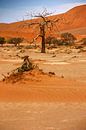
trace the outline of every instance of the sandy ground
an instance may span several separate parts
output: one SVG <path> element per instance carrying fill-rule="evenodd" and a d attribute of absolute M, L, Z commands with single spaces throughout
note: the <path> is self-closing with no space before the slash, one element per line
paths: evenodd
<path fill-rule="evenodd" d="M 76 49 L 72 49 L 72 52 L 70 53 L 67 52 L 70 52 L 70 49 L 62 48 L 56 50 L 52 50 L 45 54 L 40 53 L 40 49 L 36 50 L 26 49 L 26 50 L 22 48 L 23 49 L 17 49 L 14 47 L 3 47 L 5 48 L 0 48 L 0 79 L 4 78 L 3 77 L 2 74 L 6 74 L 22 64 L 23 59 L 22 61 L 21 57 L 23 57 L 25 55 L 29 55 L 30 58 L 35 61 L 36 65 L 37 63 L 41 69 L 43 69 L 44 72 L 50 72 L 48 71 L 56 72 L 54 73 L 58 75 L 56 76 L 62 76 L 62 74 L 65 78 L 78 79 L 82 79 L 86 78 L 86 52 L 85 52 L 79 53 L 80 50 Z M 86 51 L 86 47 L 85 50 Z M 64 53 L 65 51 L 66 53 Z"/>
<path fill-rule="evenodd" d="M 82 103 L 83 104 L 75 103 L 55 103 L 28 103 L 30 102 L 24 103 L 25 102 L 18 103 L 14 103 L 8 102 L 10 103 L 2 103 L 4 102 L 0 103 L 0 130 L 86 130 L 86 104 Z"/>
<path fill-rule="evenodd" d="M 40 54 L 39 51 L 34 52 L 33 50 L 26 50 L 22 53 L 20 52 L 21 50 L 14 48 L 0 48 L 0 79 L 4 78 L 3 77 L 2 74 L 7 75 L 7 72 L 9 72 L 16 68 L 22 64 L 22 60 L 23 59 L 19 58 L 25 55 L 29 55 L 32 59 L 34 62 L 38 64 L 40 69 L 43 69 L 44 72 L 55 72 L 56 76 L 51 76 L 47 74 L 42 73 L 38 71 L 35 71 L 31 73 L 26 72 L 23 76 L 20 81 L 16 82 L 14 81 L 16 80 L 9 80 L 5 82 L 0 81 L 0 130 L 55 130 L 86 130 L 86 52 L 80 53 L 74 52 L 77 50 L 72 50 L 75 51 L 69 54 L 65 53 L 52 53 L 52 52 L 44 54 Z"/>

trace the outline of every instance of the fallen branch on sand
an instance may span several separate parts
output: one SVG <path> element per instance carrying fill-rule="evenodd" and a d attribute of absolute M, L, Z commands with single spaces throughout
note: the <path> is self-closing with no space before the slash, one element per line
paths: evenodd
<path fill-rule="evenodd" d="M 3 77 L 3 81 L 4 81 L 8 78 L 12 76 L 15 76 L 15 78 L 22 77 L 20 76 L 24 73 L 22 72 L 29 71 L 30 71 L 34 69 L 39 69 L 37 65 L 35 65 L 29 57 L 30 56 L 24 56 L 23 59 L 24 59 L 22 65 L 9 73 L 8 74 L 6 77 L 4 74 L 2 74 L 4 78 Z"/>
<path fill-rule="evenodd" d="M 35 65 L 32 60 L 27 56 L 24 56 L 23 58 L 24 60 L 21 66 L 16 69 L 12 71 L 11 72 L 10 74 L 9 72 L 7 76 L 3 75 L 4 77 L 3 81 L 6 81 L 6 83 L 12 82 L 10 83 L 15 83 L 19 81 L 23 81 L 27 80 L 27 79 L 32 81 L 33 80 L 39 81 L 38 75 L 39 76 L 40 74 L 40 77 L 45 75 L 50 76 L 50 77 L 55 75 L 55 73 L 53 72 L 45 73 L 40 69 L 39 68 L 36 63 Z"/>

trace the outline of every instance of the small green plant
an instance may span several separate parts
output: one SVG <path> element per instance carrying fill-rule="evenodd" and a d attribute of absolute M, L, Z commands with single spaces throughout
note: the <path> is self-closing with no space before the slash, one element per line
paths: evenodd
<path fill-rule="evenodd" d="M 69 45 L 68 42 L 65 41 L 61 39 L 58 40 L 58 45 L 61 46 L 65 46 Z"/>
<path fill-rule="evenodd" d="M 6 42 L 4 37 L 0 37 L 0 44 L 3 46 L 4 43 Z"/>
<path fill-rule="evenodd" d="M 14 44 L 16 47 L 18 45 L 19 46 L 22 41 L 23 43 L 23 38 L 18 38 L 20 37 L 16 38 L 11 38 L 7 40 L 7 43 L 12 44 Z"/>
<path fill-rule="evenodd" d="M 46 38 L 46 44 L 49 44 L 50 47 L 51 44 L 56 45 L 58 44 L 58 39 L 54 37 L 50 36 Z"/>
<path fill-rule="evenodd" d="M 66 32 L 67 33 L 62 33 L 61 36 L 62 41 L 63 39 L 63 43 L 67 43 L 65 44 L 70 45 L 74 44 L 74 43 L 76 39 L 76 38 L 73 34 Z"/>

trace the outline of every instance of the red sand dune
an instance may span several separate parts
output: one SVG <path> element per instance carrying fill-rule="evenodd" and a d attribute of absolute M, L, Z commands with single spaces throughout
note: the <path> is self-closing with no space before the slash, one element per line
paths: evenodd
<path fill-rule="evenodd" d="M 58 26 L 60 31 L 68 31 L 73 33 L 74 34 L 78 35 L 82 35 L 86 36 L 86 5 L 80 5 L 82 6 L 78 6 L 73 8 L 67 12 L 62 14 L 51 16 L 47 18 L 54 19 L 56 19 L 61 18 L 65 20 L 60 20 L 59 23 L 57 23 Z M 30 40 L 36 35 L 37 35 L 38 31 L 38 29 L 34 27 L 36 26 L 34 25 L 30 27 L 32 28 L 25 27 L 21 27 L 24 25 L 24 21 L 25 23 L 28 22 L 33 22 L 37 21 L 36 22 L 40 20 L 38 19 L 33 19 L 32 21 L 30 20 L 17 22 L 8 24 L 2 23 L 0 25 L 0 36 L 3 36 L 8 38 L 11 37 L 23 37 Z M 52 32 L 55 35 L 59 35 L 57 34 L 58 32 L 55 28 Z M 46 32 L 49 34 L 50 32 Z"/>

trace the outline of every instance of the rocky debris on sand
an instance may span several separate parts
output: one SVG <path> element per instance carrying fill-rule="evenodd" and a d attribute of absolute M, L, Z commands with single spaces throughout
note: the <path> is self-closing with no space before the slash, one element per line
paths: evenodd
<path fill-rule="evenodd" d="M 49 72 L 49 75 L 55 75 L 55 73 L 53 72 Z"/>

